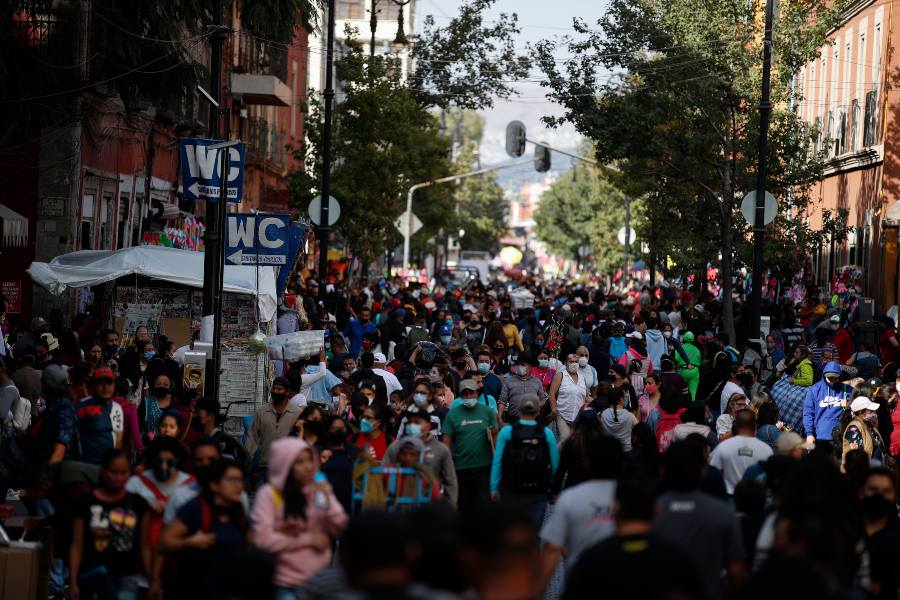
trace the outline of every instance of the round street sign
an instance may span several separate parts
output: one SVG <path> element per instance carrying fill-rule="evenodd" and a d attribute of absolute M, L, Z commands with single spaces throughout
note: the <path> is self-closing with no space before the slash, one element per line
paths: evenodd
<path fill-rule="evenodd" d="M 756 193 L 755 190 L 746 194 L 741 205 L 741 211 L 744 217 L 751 226 L 755 226 L 756 202 Z M 765 204 L 763 225 L 768 225 L 774 220 L 777 214 L 777 204 L 773 195 L 769 192 L 765 192 Z"/>
<path fill-rule="evenodd" d="M 626 239 L 626 230 L 623 225 L 618 232 L 617 237 L 620 244 L 624 246 Z M 633 245 L 636 241 L 637 235 L 633 228 L 629 228 L 630 230 L 630 235 L 629 244 Z"/>
<path fill-rule="evenodd" d="M 311 221 L 315 226 L 320 226 L 320 205 L 321 197 L 316 195 L 310 202 L 308 208 L 308 214 Z M 329 196 L 328 215 L 328 226 L 333 226 L 338 220 L 340 216 L 340 204 L 333 196 Z"/>

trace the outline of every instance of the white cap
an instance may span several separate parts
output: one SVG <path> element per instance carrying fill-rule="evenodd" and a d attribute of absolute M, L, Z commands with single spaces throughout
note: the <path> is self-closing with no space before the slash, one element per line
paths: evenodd
<path fill-rule="evenodd" d="M 833 323 L 839 324 L 840 322 L 840 316 L 836 314 L 830 317 L 830 321 Z"/>
<path fill-rule="evenodd" d="M 880 407 L 879 405 L 873 402 L 869 398 L 861 396 L 853 400 L 850 406 L 851 412 L 854 414 L 867 409 L 874 411 L 877 411 Z"/>
<path fill-rule="evenodd" d="M 386 357 L 383 353 L 378 352 L 373 354 L 373 362 L 379 364 L 384 364 L 387 362 Z"/>
<path fill-rule="evenodd" d="M 625 337 L 641 340 L 643 339 L 643 335 L 638 331 L 634 331 L 630 333 Z"/>

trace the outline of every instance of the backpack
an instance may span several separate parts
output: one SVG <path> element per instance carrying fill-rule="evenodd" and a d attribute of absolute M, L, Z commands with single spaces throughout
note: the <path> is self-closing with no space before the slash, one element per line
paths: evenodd
<path fill-rule="evenodd" d="M 628 349 L 624 337 L 610 337 L 610 346 L 609 355 L 614 361 L 618 361 L 620 358 Z"/>
<path fill-rule="evenodd" d="M 677 425 L 681 423 L 681 416 L 687 409 L 681 408 L 673 413 L 666 413 L 661 410 L 659 411 L 661 416 L 656 429 L 656 439 L 659 452 L 663 455 L 674 439 L 674 430 Z"/>
<path fill-rule="evenodd" d="M 511 437 L 504 450 L 502 461 L 503 472 L 502 480 L 504 488 L 514 492 L 529 493 L 542 493 L 548 490 L 551 478 L 551 464 L 549 448 L 543 426 L 539 424 L 533 425 L 526 425 L 517 423 L 512 426 Z"/>

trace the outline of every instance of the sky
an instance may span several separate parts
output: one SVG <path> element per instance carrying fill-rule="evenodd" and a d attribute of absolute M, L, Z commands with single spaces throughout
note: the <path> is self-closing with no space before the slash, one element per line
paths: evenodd
<path fill-rule="evenodd" d="M 529 138 L 539 140 L 568 151 L 576 151 L 581 138 L 570 124 L 554 129 L 546 128 L 541 122 L 542 116 L 562 114 L 561 107 L 545 98 L 546 91 L 539 83 L 523 82 L 514 85 L 519 94 L 506 101 L 497 100 L 493 109 L 482 112 L 487 120 L 481 151 L 482 164 L 489 165 L 511 160 L 505 152 L 504 145 L 506 123 L 513 120 L 520 120 L 525 124 Z M 573 32 L 572 25 L 573 18 L 577 17 L 594 24 L 605 11 L 608 0 L 498 0 L 486 15 L 487 19 L 495 18 L 500 13 L 514 13 L 518 15 L 521 32 L 516 47 L 524 51 L 526 44 L 560 37 Z M 432 14 L 438 24 L 446 23 L 452 15 L 457 14 L 460 0 L 417 0 L 417 19 L 421 22 L 425 15 Z M 544 77 L 535 71 L 530 79 L 539 79 Z M 561 166 L 568 163 L 560 160 L 553 163 Z M 530 167 L 521 167 L 525 174 Z M 530 145 L 526 153 L 533 152 Z M 564 49 L 560 55 L 565 55 Z"/>

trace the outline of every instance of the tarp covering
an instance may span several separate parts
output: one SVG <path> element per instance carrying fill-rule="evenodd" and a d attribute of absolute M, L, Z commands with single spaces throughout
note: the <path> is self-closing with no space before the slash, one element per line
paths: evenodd
<path fill-rule="evenodd" d="M 104 250 L 82 250 L 56 257 L 49 263 L 33 262 L 27 270 L 35 282 L 56 295 L 62 294 L 67 288 L 77 288 L 96 285 L 129 275 L 137 275 L 196 288 L 203 288 L 203 271 L 204 253 L 158 246 L 139 246 L 112 251 Z M 258 296 L 259 320 L 268 321 L 274 317 L 277 305 L 274 268 L 270 266 L 257 267 L 226 265 L 224 271 L 224 291 Z M 259 290 L 257 295 L 257 278 Z"/>

